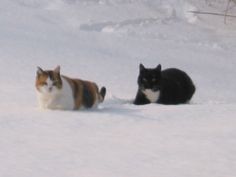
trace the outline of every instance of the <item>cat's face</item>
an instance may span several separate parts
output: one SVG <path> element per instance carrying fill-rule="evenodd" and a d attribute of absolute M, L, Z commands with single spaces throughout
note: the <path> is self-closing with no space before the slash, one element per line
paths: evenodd
<path fill-rule="evenodd" d="M 140 71 L 138 79 L 138 83 L 139 87 L 141 90 L 150 89 L 153 91 L 157 91 L 160 90 L 161 74 L 161 65 L 159 65 L 155 68 L 145 68 L 141 63 L 140 65 Z"/>
<path fill-rule="evenodd" d="M 37 72 L 36 81 L 35 85 L 37 90 L 42 93 L 45 94 L 56 94 L 62 87 L 62 82 L 60 74 L 60 68 L 59 66 L 54 70 L 47 70 L 45 71 L 38 67 Z"/>

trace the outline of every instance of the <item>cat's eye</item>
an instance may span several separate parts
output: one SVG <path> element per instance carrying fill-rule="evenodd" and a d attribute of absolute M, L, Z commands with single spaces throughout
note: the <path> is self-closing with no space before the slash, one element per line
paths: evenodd
<path fill-rule="evenodd" d="M 143 82 L 147 82 L 147 79 L 145 78 L 142 79 Z"/>
<path fill-rule="evenodd" d="M 55 86 L 59 83 L 55 81 L 55 83 L 54 81 L 52 85 Z"/>
<path fill-rule="evenodd" d="M 42 85 L 48 85 L 47 82 L 43 82 Z"/>

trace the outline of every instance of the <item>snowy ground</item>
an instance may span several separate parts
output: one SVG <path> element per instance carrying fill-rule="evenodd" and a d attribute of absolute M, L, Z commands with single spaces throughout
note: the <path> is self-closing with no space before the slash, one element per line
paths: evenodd
<path fill-rule="evenodd" d="M 236 93 L 235 71 L 236 61 L 236 44 L 235 40 L 236 19 L 228 18 L 225 26 L 224 17 L 205 15 L 197 15 L 187 12 L 195 10 L 224 13 L 227 3 L 223 0 L 164 0 L 8 0 L 0 0 L 0 79 L 1 83 L 0 96 L 0 177 L 141 177 L 236 177 Z M 54 68 L 57 64 L 61 65 L 62 73 L 69 76 L 96 81 L 101 86 L 106 86 L 108 90 L 106 100 L 98 109 L 85 111 L 62 111 L 38 110 L 37 105 L 34 84 L 35 74 L 37 65 L 47 69 Z M 186 71 L 192 78 L 197 88 L 191 104 L 174 106 L 155 105 L 135 106 L 130 103 L 136 94 L 137 86 L 136 81 L 138 73 L 138 66 L 140 62 L 149 67 L 153 67 L 161 63 L 163 68 L 177 67 Z M 236 15 L 236 6 L 231 2 L 229 13 Z"/>

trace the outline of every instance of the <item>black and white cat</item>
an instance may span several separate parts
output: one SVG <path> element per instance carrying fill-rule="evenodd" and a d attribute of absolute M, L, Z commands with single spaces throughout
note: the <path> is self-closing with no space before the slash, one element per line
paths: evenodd
<path fill-rule="evenodd" d="M 136 105 L 142 105 L 151 103 L 170 104 L 179 104 L 188 102 L 192 97 L 195 91 L 195 87 L 191 79 L 185 72 L 175 68 L 171 68 L 161 71 L 161 67 L 160 63 L 156 68 L 145 68 L 143 64 L 139 65 L 140 70 L 138 78 L 138 91 L 134 103 Z"/>

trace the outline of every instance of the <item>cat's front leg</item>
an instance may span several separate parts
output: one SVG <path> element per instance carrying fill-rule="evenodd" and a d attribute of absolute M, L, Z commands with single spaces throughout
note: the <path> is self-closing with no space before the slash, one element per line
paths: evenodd
<path fill-rule="evenodd" d="M 38 104 L 40 109 L 47 109 L 48 108 L 48 104 L 49 100 L 48 98 L 43 96 L 44 95 L 38 94 Z"/>
<path fill-rule="evenodd" d="M 143 93 L 139 90 L 133 103 L 133 104 L 137 105 L 141 105 L 150 104 L 150 102 Z"/>
<path fill-rule="evenodd" d="M 47 108 L 46 104 L 41 101 L 38 101 L 39 109 L 46 109 Z"/>
<path fill-rule="evenodd" d="M 56 97 L 52 98 L 48 99 L 48 100 L 45 106 L 47 107 L 45 108 L 52 109 L 60 109 L 60 105 L 58 103 L 58 99 L 59 98 Z"/>

